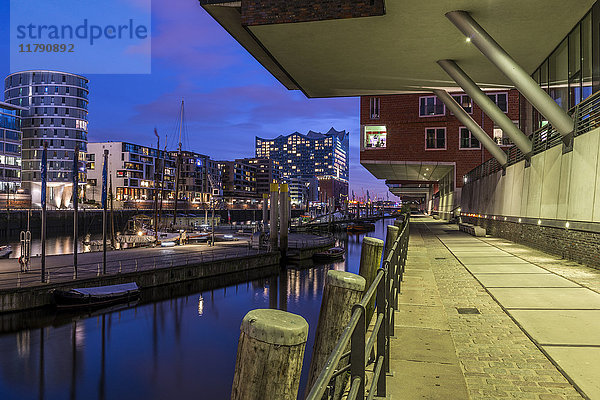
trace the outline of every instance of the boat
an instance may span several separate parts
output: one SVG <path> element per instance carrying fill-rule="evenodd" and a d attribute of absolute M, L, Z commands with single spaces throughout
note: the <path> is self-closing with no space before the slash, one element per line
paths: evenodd
<path fill-rule="evenodd" d="M 0 258 L 8 258 L 12 252 L 12 247 L 9 245 L 3 245 L 5 246 L 0 246 Z"/>
<path fill-rule="evenodd" d="M 104 306 L 109 304 L 130 302 L 136 300 L 139 296 L 140 290 L 136 283 L 131 283 L 84 288 L 60 289 L 54 289 L 53 294 L 54 300 L 57 308 L 65 309 L 66 308 L 79 308 Z"/>
<path fill-rule="evenodd" d="M 333 247 L 321 252 L 315 253 L 312 258 L 316 261 L 322 261 L 326 262 L 330 261 L 343 260 L 345 251 L 343 248 L 337 247 Z"/>
<path fill-rule="evenodd" d="M 368 223 L 361 223 L 359 224 L 349 224 L 347 227 L 347 232 L 354 233 L 358 233 L 371 231 L 375 229 L 375 228 L 374 224 Z"/>

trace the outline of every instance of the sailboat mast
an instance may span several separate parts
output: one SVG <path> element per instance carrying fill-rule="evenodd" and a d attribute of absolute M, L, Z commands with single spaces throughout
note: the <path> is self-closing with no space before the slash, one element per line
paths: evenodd
<path fill-rule="evenodd" d="M 155 160 L 154 183 L 154 226 L 155 240 L 155 244 L 158 244 L 158 200 L 159 192 L 158 181 L 158 177 L 160 165 L 160 138 L 158 134 L 156 127 L 154 133 L 157 139 L 157 152 Z"/>
<path fill-rule="evenodd" d="M 179 133 L 179 138 L 178 151 L 176 165 L 176 177 L 175 198 L 174 205 L 173 226 L 177 225 L 176 224 L 177 218 L 177 205 L 179 197 L 180 173 L 181 162 L 182 134 L 184 115 L 184 102 L 182 99 L 181 106 L 180 116 Z"/>

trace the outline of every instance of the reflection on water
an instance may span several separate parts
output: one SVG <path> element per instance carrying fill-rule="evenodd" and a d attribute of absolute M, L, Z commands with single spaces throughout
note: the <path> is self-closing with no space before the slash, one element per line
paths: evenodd
<path fill-rule="evenodd" d="M 177 397 L 181 398 L 224 399 L 229 398 L 234 369 L 241 320 L 249 310 L 257 308 L 277 308 L 301 315 L 308 321 L 310 327 L 300 388 L 301 394 L 305 385 L 326 272 L 332 268 L 354 272 L 358 271 L 362 236 L 344 236 L 338 239 L 348 252 L 344 262 L 301 269 L 290 268 L 272 277 L 127 309 L 54 326 L 0 335 L 0 399 L 161 399 Z M 383 238 L 384 223 L 377 222 L 377 230 L 368 235 Z"/>

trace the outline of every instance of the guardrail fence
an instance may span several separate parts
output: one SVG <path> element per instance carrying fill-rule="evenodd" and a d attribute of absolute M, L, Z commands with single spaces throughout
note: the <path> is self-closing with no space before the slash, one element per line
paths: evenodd
<path fill-rule="evenodd" d="M 600 92 L 597 92 L 571 109 L 569 112 L 575 123 L 575 127 L 573 133 L 573 137 L 586 133 L 600 126 Z M 532 141 L 533 149 L 531 156 L 538 154 L 562 143 L 563 143 L 562 137 L 551 124 L 548 123 L 533 133 L 529 136 Z M 492 158 L 472 170 L 465 175 L 465 183 L 472 182 L 481 178 L 502 170 L 502 167 L 495 158 Z M 515 146 L 508 148 L 508 166 L 515 164 L 525 159 L 525 155 Z"/>
<path fill-rule="evenodd" d="M 335 388 L 336 382 L 346 385 L 345 381 L 336 379 L 339 375 L 350 374 L 350 381 L 347 400 L 372 399 L 376 396 L 386 396 L 386 374 L 390 372 L 390 338 L 394 333 L 394 312 L 398 306 L 398 297 L 406 261 L 409 236 L 409 214 L 403 214 L 399 233 L 380 267 L 374 280 L 359 303 L 353 306 L 352 315 L 329 358 L 306 398 L 308 400 L 332 399 L 333 393 L 341 391 Z M 375 321 L 370 335 L 367 339 L 367 329 L 371 321 L 366 321 L 366 307 L 375 296 L 376 312 L 373 317 Z M 367 389 L 367 372 L 369 368 L 373 369 L 371 381 Z"/>

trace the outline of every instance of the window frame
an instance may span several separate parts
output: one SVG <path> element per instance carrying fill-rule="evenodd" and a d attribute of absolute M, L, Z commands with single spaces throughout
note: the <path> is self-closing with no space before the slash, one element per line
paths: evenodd
<path fill-rule="evenodd" d="M 481 141 L 478 140 L 468 128 L 464 126 L 460 126 L 458 132 L 459 146 L 459 150 L 480 150 L 482 149 L 482 145 Z M 478 147 L 463 147 L 462 144 L 462 131 L 464 128 L 469 134 L 469 143 L 471 144 L 473 138 L 477 140 L 479 145 Z"/>
<path fill-rule="evenodd" d="M 369 119 L 373 120 L 376 119 L 380 119 L 381 106 L 380 97 L 370 97 L 369 108 Z"/>
<path fill-rule="evenodd" d="M 498 107 L 503 113 L 508 114 L 509 110 L 509 92 L 507 91 L 501 91 L 497 92 L 485 92 L 486 96 L 495 96 L 495 100 L 492 100 Z M 501 109 L 500 106 L 498 106 L 497 95 L 500 95 L 498 94 L 502 94 L 506 95 L 506 111 Z"/>
<path fill-rule="evenodd" d="M 434 151 L 447 150 L 448 141 L 447 140 L 447 128 L 445 127 L 440 126 L 436 127 L 427 127 L 424 132 L 425 136 L 424 135 L 425 140 L 424 147 L 425 151 Z M 440 129 L 444 131 L 444 146 L 442 149 L 441 147 L 429 148 L 427 145 L 427 138 L 428 130 L 434 130 L 436 137 L 435 135 L 436 146 L 437 144 L 437 133 Z"/>
<path fill-rule="evenodd" d="M 388 132 L 387 125 L 363 125 L 362 132 L 361 145 L 362 149 L 367 150 L 371 150 L 386 149 L 388 144 L 387 137 Z M 385 130 L 385 145 L 381 147 L 373 147 L 367 146 L 367 129 L 372 127 L 377 128 L 382 128 L 382 126 Z"/>
<path fill-rule="evenodd" d="M 446 107 L 445 105 L 437 96 L 433 95 L 430 95 L 426 96 L 420 96 L 419 99 L 418 107 L 419 111 L 419 117 L 421 118 L 434 117 L 442 117 L 446 115 Z M 421 111 L 421 103 L 422 99 L 426 99 L 429 98 L 433 98 L 440 102 L 443 108 L 443 112 L 440 114 L 422 114 Z"/>
<path fill-rule="evenodd" d="M 457 102 L 461 107 L 466 112 L 471 115 L 473 114 L 473 100 L 469 95 L 465 94 L 450 94 L 452 98 L 456 101 L 456 97 L 460 97 L 460 101 L 457 101 Z M 470 99 L 470 111 L 468 111 L 463 107 L 462 102 L 462 98 L 465 97 L 466 97 Z M 452 116 L 454 113 L 450 112 Z"/>

